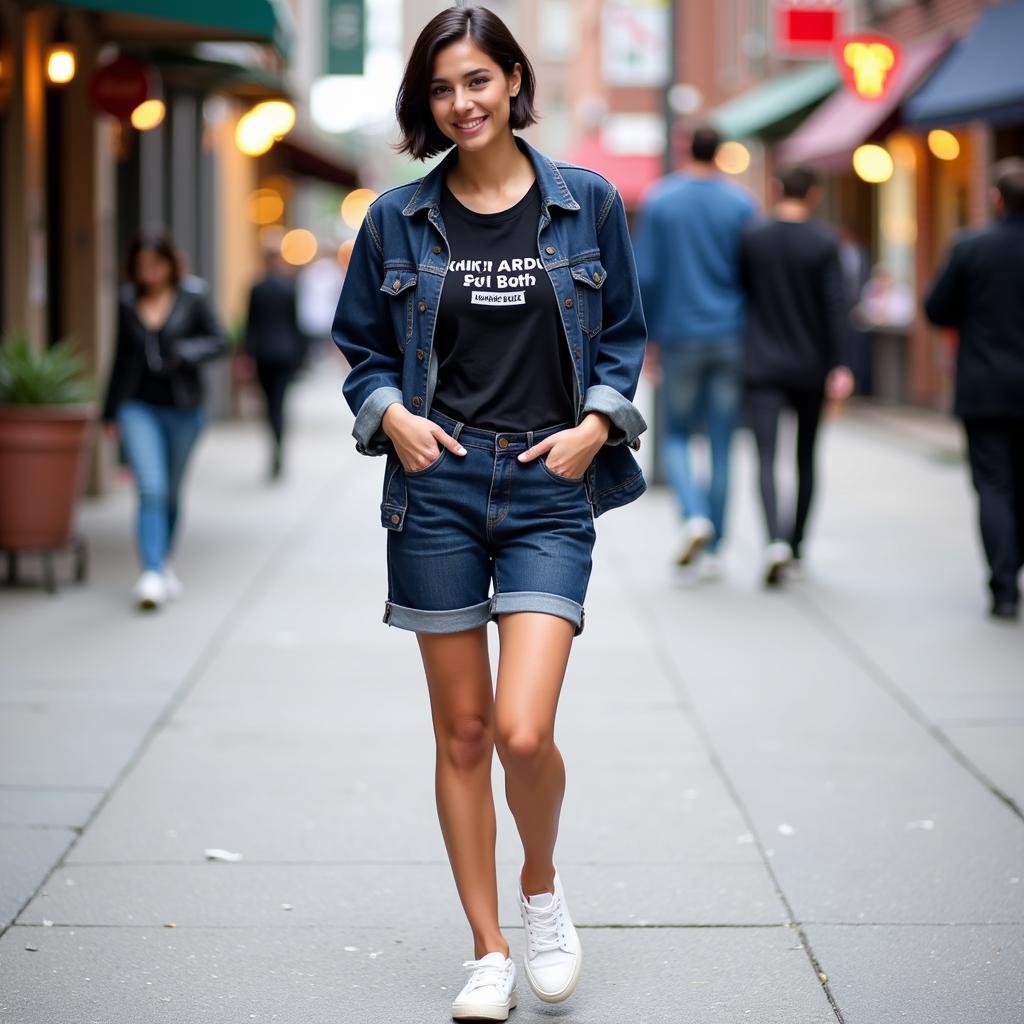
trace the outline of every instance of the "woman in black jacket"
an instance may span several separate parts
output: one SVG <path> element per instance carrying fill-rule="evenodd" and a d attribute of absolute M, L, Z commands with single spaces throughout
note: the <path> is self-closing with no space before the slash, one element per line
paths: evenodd
<path fill-rule="evenodd" d="M 167 235 L 153 234 L 138 237 L 129 252 L 128 281 L 120 293 L 116 354 L 102 414 L 112 433 L 118 433 L 136 481 L 139 498 L 137 526 L 138 547 L 143 570 L 134 592 L 141 609 L 154 609 L 181 593 L 181 585 L 168 562 L 178 520 L 180 491 L 188 459 L 205 423 L 200 364 L 227 352 L 227 339 L 209 304 L 203 281 L 182 275 L 179 256 Z"/>

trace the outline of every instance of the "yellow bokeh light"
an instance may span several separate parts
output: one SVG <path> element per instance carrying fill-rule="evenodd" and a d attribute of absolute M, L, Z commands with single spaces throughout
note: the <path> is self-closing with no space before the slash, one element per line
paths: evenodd
<path fill-rule="evenodd" d="M 55 84 L 66 84 L 74 79 L 77 68 L 77 63 L 74 50 L 65 44 L 55 44 L 50 50 L 47 57 L 47 66 L 46 71 L 48 80 Z"/>
<path fill-rule="evenodd" d="M 251 193 L 248 200 L 248 215 L 251 222 L 258 225 L 267 225 L 272 224 L 279 220 L 284 212 L 285 205 L 284 200 L 279 192 L 271 188 L 260 188 Z"/>
<path fill-rule="evenodd" d="M 749 167 L 751 160 L 750 154 L 747 148 L 739 142 L 727 141 L 720 146 L 715 156 L 716 166 L 725 173 L 733 175 L 742 174 Z"/>
<path fill-rule="evenodd" d="M 853 70 L 857 92 L 865 98 L 877 99 L 883 94 L 889 73 L 895 65 L 895 53 L 886 43 L 853 41 L 843 48 L 843 60 Z"/>
<path fill-rule="evenodd" d="M 341 243 L 338 249 L 337 256 L 338 261 L 342 268 L 347 270 L 351 259 L 352 251 L 354 247 L 354 239 L 349 239 Z"/>
<path fill-rule="evenodd" d="M 349 193 L 344 199 L 341 205 L 341 217 L 346 226 L 354 230 L 359 228 L 362 223 L 368 209 L 372 202 L 377 198 L 377 194 L 370 189 L 358 188 Z"/>
<path fill-rule="evenodd" d="M 937 129 L 929 132 L 927 138 L 927 143 L 930 151 L 938 159 L 949 161 L 955 160 L 960 155 L 960 143 L 954 134 L 946 130 Z"/>
<path fill-rule="evenodd" d="M 235 133 L 235 139 L 237 147 L 243 154 L 255 157 L 267 152 L 274 144 L 275 138 L 264 121 L 260 117 L 254 115 L 254 111 L 249 111 L 239 119 Z"/>
<path fill-rule="evenodd" d="M 853 153 L 852 162 L 855 173 L 863 180 L 869 183 L 883 183 L 892 177 L 894 169 L 893 160 L 887 150 L 880 146 L 872 144 L 866 144 L 858 147 Z"/>
<path fill-rule="evenodd" d="M 285 261 L 294 266 L 301 266 L 310 262 L 317 254 L 318 244 L 316 238 L 311 231 L 304 229 L 293 229 L 285 234 L 280 243 L 280 252 Z"/>
<path fill-rule="evenodd" d="M 288 133 L 294 126 L 296 119 L 296 112 L 293 105 L 283 100 L 261 102 L 250 113 L 265 123 L 266 129 L 278 140 Z"/>
<path fill-rule="evenodd" d="M 165 103 L 159 99 L 150 99 L 141 103 L 133 110 L 130 118 L 132 126 L 140 131 L 146 131 L 155 128 L 163 122 L 166 112 Z"/>

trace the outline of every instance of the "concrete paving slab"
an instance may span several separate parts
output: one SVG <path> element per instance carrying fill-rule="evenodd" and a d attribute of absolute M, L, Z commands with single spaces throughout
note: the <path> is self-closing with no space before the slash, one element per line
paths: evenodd
<path fill-rule="evenodd" d="M 6 927 L 35 891 L 40 882 L 58 861 L 78 834 L 66 828 L 37 828 L 2 826 L 0 830 L 0 929 Z"/>
<path fill-rule="evenodd" d="M 80 827 L 84 824 L 102 798 L 104 792 L 101 788 L 53 789 L 34 787 L 16 787 L 0 785 L 0 825 Z"/>
<path fill-rule="evenodd" d="M 111 1024 L 164 1024 L 169 1020 L 223 1024 L 366 1024 L 371 1021 L 408 1024 L 449 1021 L 448 1005 L 464 981 L 465 937 L 454 931 L 350 929 L 295 929 L 261 932 L 245 929 L 44 929 L 15 927 L 0 939 L 0 962 L 6 983 L 0 1001 L 0 1020 L 7 1024 L 53 1024 L 73 1007 L 77 1021 Z M 586 1024 L 639 1020 L 653 1024 L 706 1024 L 750 1020 L 768 1024 L 831 1024 L 835 1020 L 822 989 L 792 931 L 785 928 L 585 930 L 582 935 L 587 960 L 580 986 L 570 1003 L 546 1008 L 520 984 L 520 1005 L 512 1017 L 519 1024 L 561 1019 Z M 26 943 L 38 946 L 38 953 L 25 952 Z M 517 949 L 521 936 L 510 937 Z"/>
<path fill-rule="evenodd" d="M 373 925 L 398 928 L 464 925 L 448 861 L 425 864 L 393 864 L 384 869 L 378 864 L 254 864 L 243 862 L 231 864 L 70 865 L 58 869 L 17 920 L 22 925 L 40 925 L 45 918 L 61 925 L 90 927 L 161 926 L 170 921 L 181 927 L 300 928 L 314 926 Z M 634 865 L 616 864 L 578 864 L 562 858 L 559 865 L 577 926 L 780 925 L 787 918 L 768 874 L 760 863 L 686 863 Z M 519 911 L 515 899 L 519 861 L 502 863 L 499 873 L 500 914 L 504 927 L 519 927 Z"/>
<path fill-rule="evenodd" d="M 1011 1024 L 1024 1018 L 1024 929 L 1011 926 L 950 927 L 814 926 L 805 929 L 809 943 L 828 978 L 829 986 L 847 1024 Z"/>
<path fill-rule="evenodd" d="M 958 749 L 962 751 L 999 790 L 1011 798 L 1019 809 L 1024 810 L 1024 722 L 1000 724 L 992 722 L 981 725 L 947 725 L 942 729 Z"/>

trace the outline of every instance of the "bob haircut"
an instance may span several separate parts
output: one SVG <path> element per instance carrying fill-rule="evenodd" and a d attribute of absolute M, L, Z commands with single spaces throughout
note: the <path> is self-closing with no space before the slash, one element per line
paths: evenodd
<path fill-rule="evenodd" d="M 455 143 L 439 130 L 430 109 L 430 92 L 436 54 L 450 44 L 468 38 L 499 66 L 507 77 L 518 63 L 521 68 L 521 86 L 517 96 L 512 98 L 509 124 L 512 129 L 521 129 L 537 122 L 534 108 L 535 76 L 529 59 L 504 23 L 491 11 L 482 7 L 451 7 L 439 13 L 421 31 L 410 55 L 396 101 L 396 115 L 403 135 L 397 149 L 420 161 L 451 148 Z"/>
<path fill-rule="evenodd" d="M 179 285 L 182 274 L 182 262 L 181 257 L 169 234 L 159 229 L 143 230 L 135 237 L 130 247 L 126 263 L 127 279 L 137 287 L 141 286 L 137 276 L 137 258 L 142 251 L 152 251 L 171 265 L 171 283 L 175 288 Z"/>

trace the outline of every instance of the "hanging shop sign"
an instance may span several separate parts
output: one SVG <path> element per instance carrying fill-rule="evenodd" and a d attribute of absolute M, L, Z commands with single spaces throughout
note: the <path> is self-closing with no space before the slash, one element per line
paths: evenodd
<path fill-rule="evenodd" d="M 833 46 L 833 56 L 847 88 L 863 99 L 869 101 L 880 101 L 886 98 L 898 77 L 902 61 L 902 50 L 899 43 L 889 37 L 875 33 L 863 33 L 839 38 Z"/>
<path fill-rule="evenodd" d="M 327 0 L 324 6 L 326 55 L 325 62 L 325 73 L 331 75 L 362 75 L 364 70 L 365 10 L 364 0 Z"/>
<path fill-rule="evenodd" d="M 669 83 L 671 63 L 671 14 L 668 0 L 606 0 L 602 9 L 602 77 L 607 84 L 617 86 L 661 87 Z"/>
<path fill-rule="evenodd" d="M 93 106 L 96 110 L 126 120 L 138 106 L 156 95 L 155 74 L 151 67 L 139 58 L 124 55 L 97 69 L 90 82 L 90 95 Z"/>
<path fill-rule="evenodd" d="M 774 22 L 776 52 L 780 55 L 792 58 L 819 58 L 828 56 L 835 41 L 843 33 L 847 14 L 847 0 L 776 0 Z"/>

